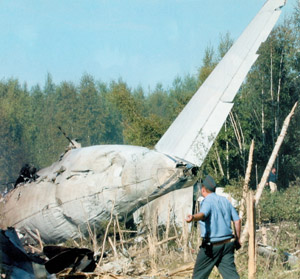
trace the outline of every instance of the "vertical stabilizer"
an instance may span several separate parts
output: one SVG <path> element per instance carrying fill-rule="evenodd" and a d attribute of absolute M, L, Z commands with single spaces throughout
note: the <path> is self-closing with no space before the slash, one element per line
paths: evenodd
<path fill-rule="evenodd" d="M 205 158 L 214 140 L 219 132 L 233 105 L 233 100 L 242 83 L 251 67 L 258 57 L 257 51 L 260 46 L 267 38 L 281 14 L 281 7 L 285 5 L 286 0 L 269 0 L 265 4 L 213 71 L 175 120 L 166 132 L 155 146 L 156 150 L 190 162 L 200 166 Z"/>

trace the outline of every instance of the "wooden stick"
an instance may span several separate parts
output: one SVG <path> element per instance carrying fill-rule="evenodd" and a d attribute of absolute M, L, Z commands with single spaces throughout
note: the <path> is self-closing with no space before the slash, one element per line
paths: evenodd
<path fill-rule="evenodd" d="M 114 218 L 114 235 L 113 240 L 114 242 L 113 241 L 115 248 L 116 246 L 116 221 Z"/>
<path fill-rule="evenodd" d="M 183 248 L 183 253 L 184 251 L 183 260 L 185 262 L 187 262 L 188 254 L 188 229 L 187 225 L 188 226 L 186 222 L 185 221 L 184 215 L 182 211 L 183 221 L 182 225 L 183 227 L 183 244 L 182 242 Z"/>
<path fill-rule="evenodd" d="M 106 229 L 103 241 L 102 249 L 100 259 L 98 263 L 97 264 L 98 268 L 99 267 L 103 258 L 105 248 L 106 240 L 108 232 L 108 230 L 112 221 L 113 217 L 113 213 L 115 202 L 114 200 L 113 205 L 111 210 L 111 214 L 109 222 L 106 228 Z"/>
<path fill-rule="evenodd" d="M 124 243 L 122 231 L 121 231 L 118 219 L 118 216 L 116 216 L 116 218 L 117 226 L 120 238 L 120 242 L 122 247 L 122 250 L 124 250 L 124 246 L 123 243 Z"/>
<path fill-rule="evenodd" d="M 36 229 L 37 237 L 40 247 L 41 251 L 43 251 L 43 243 L 38 229 Z"/>
<path fill-rule="evenodd" d="M 122 233 L 136 233 L 139 231 L 131 230 L 121 230 Z"/>
<path fill-rule="evenodd" d="M 248 266 L 248 278 L 251 279 L 255 279 L 256 271 L 256 264 L 255 237 L 255 215 L 254 200 L 252 191 L 250 191 L 248 195 L 247 204 L 247 218 L 249 226 L 249 238 L 248 253 L 249 257 Z"/>
<path fill-rule="evenodd" d="M 151 234 L 148 234 L 148 243 L 149 253 L 151 269 L 154 270 L 156 270 L 156 242 L 155 237 L 152 237 Z"/>
<path fill-rule="evenodd" d="M 43 251 L 44 250 L 40 250 L 40 249 L 29 244 L 28 247 L 31 249 L 32 253 L 42 253 Z M 0 258 L 1 260 L 1 256 Z"/>
<path fill-rule="evenodd" d="M 112 248 L 114 253 L 114 257 L 117 258 L 118 257 L 116 248 L 112 241 L 110 237 L 108 237 L 109 242 Z"/>
<path fill-rule="evenodd" d="M 92 242 L 93 249 L 94 251 L 98 251 L 99 247 L 98 249 L 97 237 L 95 232 L 94 234 L 90 225 L 88 216 L 83 205 L 82 201 L 80 201 L 82 209 L 83 212 L 86 220 L 87 228 L 90 239 Z M 81 236 L 80 228 L 79 226 L 78 229 L 80 233 Z M 81 241 L 82 243 L 82 239 L 80 235 Z"/>
<path fill-rule="evenodd" d="M 169 238 L 156 243 L 155 242 L 155 246 L 158 246 L 163 244 L 167 242 L 175 239 L 179 237 L 178 236 L 174 236 Z M 139 250 L 135 253 L 132 254 L 131 257 L 136 257 L 134 256 L 139 255 L 141 254 L 149 249 L 149 246 L 147 246 Z"/>
<path fill-rule="evenodd" d="M 168 203 L 168 212 L 166 226 L 165 238 L 167 239 L 169 235 L 170 225 L 170 211 L 171 213 L 170 203 Z"/>
<path fill-rule="evenodd" d="M 43 250 L 43 246 L 41 238 L 38 230 L 36 228 L 36 235 L 33 231 L 29 230 L 27 230 L 26 228 L 24 229 L 27 234 L 40 244 L 41 250 Z"/>
<path fill-rule="evenodd" d="M 194 266 L 194 263 L 189 263 L 185 265 L 175 269 L 167 274 L 169 275 L 167 276 L 172 276 L 178 273 L 192 270 Z"/>

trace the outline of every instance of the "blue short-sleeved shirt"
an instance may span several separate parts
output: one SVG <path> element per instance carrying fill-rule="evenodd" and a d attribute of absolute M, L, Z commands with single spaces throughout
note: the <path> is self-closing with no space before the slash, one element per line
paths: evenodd
<path fill-rule="evenodd" d="M 201 236 L 208 239 L 212 242 L 217 242 L 231 238 L 233 235 L 231 227 L 231 220 L 236 221 L 240 219 L 235 209 L 229 201 L 224 197 L 211 193 L 201 202 L 200 208 L 200 212 L 204 213 L 205 217 L 204 221 L 199 221 L 201 228 Z"/>

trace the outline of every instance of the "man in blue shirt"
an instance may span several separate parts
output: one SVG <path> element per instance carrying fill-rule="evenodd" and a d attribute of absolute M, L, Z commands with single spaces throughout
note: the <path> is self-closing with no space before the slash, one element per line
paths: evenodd
<path fill-rule="evenodd" d="M 241 222 L 236 211 L 229 201 L 225 197 L 219 196 L 215 194 L 216 183 L 212 177 L 208 175 L 202 183 L 201 192 L 204 199 L 201 203 L 200 212 L 196 214 L 187 216 L 186 222 L 199 221 L 201 229 L 201 235 L 203 240 L 196 261 L 193 274 L 193 279 L 207 279 L 214 266 L 216 265 L 224 279 L 236 279 L 240 278 L 237 272 L 234 260 L 234 249 L 240 247 L 240 240 Z M 231 221 L 234 221 L 235 234 L 234 236 L 231 227 Z"/>

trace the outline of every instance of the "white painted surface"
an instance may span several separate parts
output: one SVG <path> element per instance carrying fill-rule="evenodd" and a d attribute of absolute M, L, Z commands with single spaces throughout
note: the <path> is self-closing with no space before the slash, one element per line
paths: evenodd
<path fill-rule="evenodd" d="M 156 145 L 156 150 L 188 161 L 200 167 L 215 138 L 219 132 L 232 106 L 233 99 L 245 78 L 252 65 L 258 57 L 256 52 L 261 44 L 268 36 L 275 24 L 281 12 L 280 7 L 285 4 L 285 0 L 268 0 L 256 16 L 209 76 L 182 111 Z"/>

